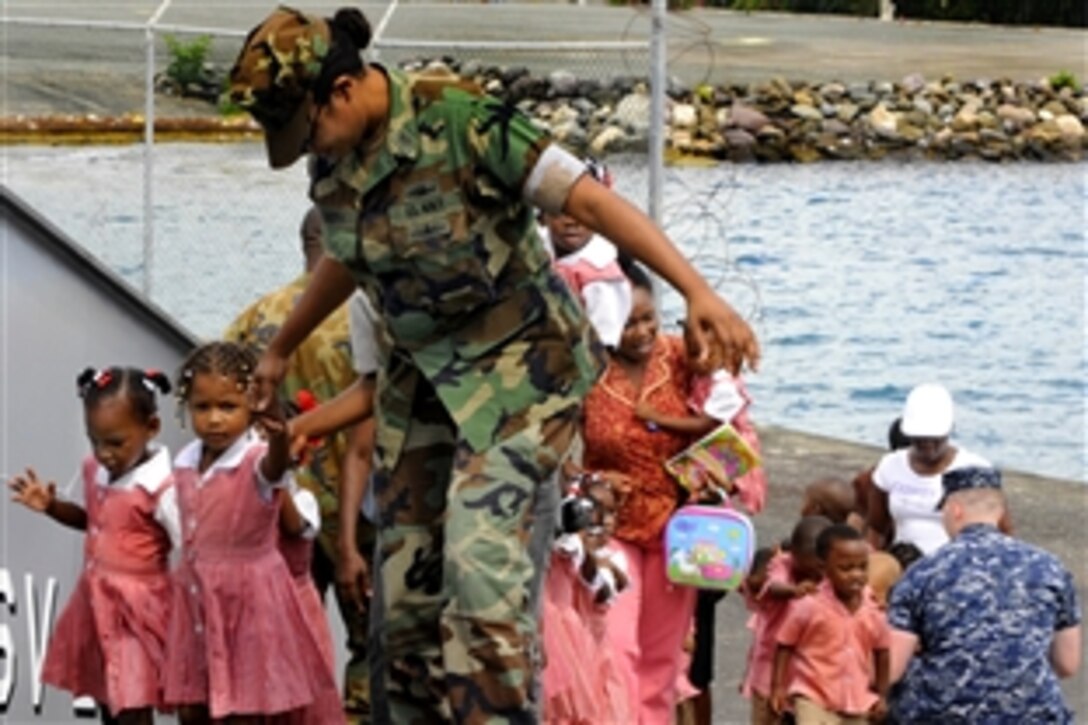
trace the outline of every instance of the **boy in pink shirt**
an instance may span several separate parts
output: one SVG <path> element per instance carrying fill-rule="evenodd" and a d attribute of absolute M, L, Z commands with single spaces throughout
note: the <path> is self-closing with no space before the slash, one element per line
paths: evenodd
<path fill-rule="evenodd" d="M 792 706 L 798 725 L 858 725 L 883 718 L 886 713 L 886 694 L 889 684 L 888 650 L 890 639 L 889 625 L 867 590 L 869 550 L 863 536 L 852 527 L 838 524 L 825 529 L 818 538 L 817 551 L 824 564 L 824 581 L 814 595 L 791 603 L 778 632 L 772 686 L 771 706 L 780 714 Z"/>
<path fill-rule="evenodd" d="M 815 592 L 822 576 L 821 563 L 817 555 L 817 541 L 820 533 L 833 524 L 824 516 L 806 516 L 799 521 L 792 532 L 788 552 L 776 553 L 768 565 L 765 581 L 758 586 L 746 581 L 744 594 L 753 615 L 749 625 L 753 632 L 753 640 L 748 657 L 748 668 L 741 692 L 751 700 L 753 725 L 773 725 L 780 721 L 770 707 L 770 700 L 777 635 L 791 601 L 806 597 Z"/>

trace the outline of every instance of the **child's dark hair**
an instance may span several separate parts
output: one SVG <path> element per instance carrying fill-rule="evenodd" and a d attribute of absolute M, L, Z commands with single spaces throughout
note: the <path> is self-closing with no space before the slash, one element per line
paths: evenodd
<path fill-rule="evenodd" d="M 156 391 L 166 395 L 171 389 L 169 378 L 161 371 L 153 369 L 143 370 L 130 367 L 123 368 L 114 366 L 100 369 L 87 367 L 78 375 L 76 380 L 78 392 L 88 410 L 96 406 L 101 401 L 116 395 L 123 395 L 140 421 L 147 424 L 158 412 Z"/>
<path fill-rule="evenodd" d="M 922 551 L 913 543 L 902 541 L 894 544 L 888 548 L 888 553 L 896 559 L 904 572 L 917 561 L 923 557 Z"/>
<path fill-rule="evenodd" d="M 818 557 L 822 560 L 826 560 L 834 543 L 840 541 L 863 541 L 863 535 L 854 528 L 843 523 L 838 523 L 830 526 L 821 531 L 816 542 L 816 552 Z"/>
<path fill-rule="evenodd" d="M 622 271 L 630 283 L 634 288 L 640 288 L 648 292 L 653 295 L 653 287 L 651 279 L 643 267 L 636 262 L 633 257 L 623 253 L 619 253 L 617 259 L 619 265 Z"/>
<path fill-rule="evenodd" d="M 790 552 L 794 555 L 811 554 L 817 551 L 817 541 L 822 531 L 834 525 L 827 517 L 818 515 L 802 517 L 794 528 L 790 540 Z"/>
<path fill-rule="evenodd" d="M 755 573 L 766 569 L 770 562 L 777 552 L 776 547 L 761 547 L 755 551 L 748 573 Z"/>
<path fill-rule="evenodd" d="M 246 388 L 257 365 L 256 355 L 250 348 L 233 342 L 221 341 L 213 341 L 195 348 L 185 360 L 179 370 L 177 382 L 177 395 L 180 401 L 187 402 L 191 391 L 192 380 L 197 374 L 212 373 L 233 378 L 241 389 Z"/>

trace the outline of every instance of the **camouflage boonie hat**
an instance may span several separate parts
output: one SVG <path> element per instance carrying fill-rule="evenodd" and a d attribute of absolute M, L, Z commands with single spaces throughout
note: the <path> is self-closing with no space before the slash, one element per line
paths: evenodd
<path fill-rule="evenodd" d="M 250 32 L 231 70 L 228 96 L 231 102 L 247 110 L 263 126 L 270 166 L 277 169 L 290 166 L 303 154 L 310 135 L 310 120 L 313 103 L 311 91 L 322 70 L 322 65 L 330 50 L 331 32 L 326 20 L 282 5 Z"/>

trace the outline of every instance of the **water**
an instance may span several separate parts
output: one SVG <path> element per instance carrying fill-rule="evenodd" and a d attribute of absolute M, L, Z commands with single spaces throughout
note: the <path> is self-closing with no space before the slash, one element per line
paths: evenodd
<path fill-rule="evenodd" d="M 1088 257 L 1088 165 L 874 164 L 827 164 L 812 166 L 723 167 L 671 169 L 665 191 L 666 221 L 673 236 L 722 292 L 753 321 L 763 345 L 763 365 L 750 379 L 756 421 L 883 446 L 887 428 L 913 384 L 934 379 L 948 385 L 957 401 L 957 441 L 1002 466 L 1081 481 L 1086 480 L 1086 261 Z M 306 207 L 304 169 L 269 173 L 259 144 L 199 145 L 161 145 L 156 149 L 153 299 L 201 336 L 215 336 L 249 300 L 299 273 L 297 226 Z M 5 148 L 5 182 L 137 287 L 142 277 L 141 149 L 122 148 Z M 646 198 L 644 162 L 631 159 L 613 163 L 618 190 L 639 203 Z M 683 307 L 671 293 L 663 299 L 666 323 L 674 323 Z"/>

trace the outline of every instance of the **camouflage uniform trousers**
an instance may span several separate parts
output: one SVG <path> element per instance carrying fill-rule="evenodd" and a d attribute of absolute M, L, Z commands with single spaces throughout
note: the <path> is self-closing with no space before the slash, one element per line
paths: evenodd
<path fill-rule="evenodd" d="M 553 477 L 576 432 L 578 405 L 569 405 L 497 442 L 492 448 L 475 453 L 458 440 L 457 429 L 430 386 L 421 382 L 417 387 L 404 446 L 395 469 L 374 476 L 381 521 L 378 533 L 379 585 L 382 603 L 371 633 L 382 632 L 379 654 L 383 670 L 371 687 L 385 701 L 388 711 L 375 715 L 375 722 L 428 723 L 447 721 L 470 723 L 535 723 L 538 718 L 533 700 L 538 659 L 535 652 L 538 595 L 553 532 L 557 491 Z"/>

